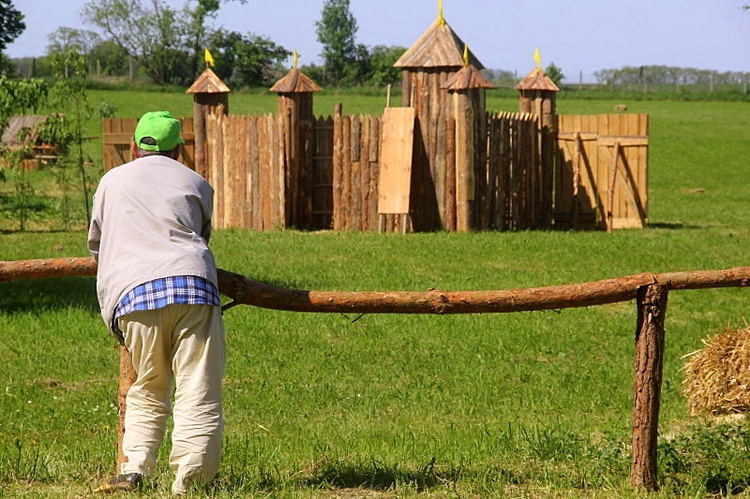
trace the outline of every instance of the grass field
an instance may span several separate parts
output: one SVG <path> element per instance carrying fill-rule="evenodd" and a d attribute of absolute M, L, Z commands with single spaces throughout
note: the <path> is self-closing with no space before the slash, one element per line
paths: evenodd
<path fill-rule="evenodd" d="M 637 497 L 629 487 L 635 302 L 554 312 L 436 316 L 297 314 L 237 306 L 226 313 L 229 353 L 226 381 L 226 439 L 220 478 L 209 494 L 214 497 Z M 216 231 L 212 243 L 219 266 L 258 280 L 290 287 L 323 290 L 507 289 L 587 281 L 636 273 L 725 268 L 748 264 L 747 249 L 750 238 L 750 189 L 745 185 L 750 151 L 749 103 L 628 101 L 629 111 L 650 114 L 649 228 L 614 232 L 547 232 L 381 235 L 369 233 Z M 0 371 L 0 495 L 28 497 L 84 497 L 114 469 L 118 354 L 98 315 L 93 279 L 82 278 L 0 283 L 0 361 L 6 368 Z M 690 416 L 681 392 L 683 356 L 701 347 L 701 339 L 727 328 L 745 327 L 750 294 L 742 288 L 671 292 L 669 299 L 659 449 L 660 498 L 748 495 L 750 430 L 744 420 L 722 422 Z M 86 255 L 84 220 L 78 220 L 79 230 L 59 231 L 51 203 L 40 197 L 34 231 L 15 232 L 9 211 L 1 212 L 0 260 Z M 136 116 L 156 106 L 189 115 L 192 101 L 185 94 L 92 93 L 91 98 L 114 102 L 120 116 Z M 375 113 L 385 104 L 382 96 L 316 96 L 316 114 L 341 100 L 345 112 Z M 233 114 L 275 111 L 275 96 L 240 94 L 230 97 Z M 609 113 L 617 101 L 559 99 L 559 114 Z M 164 454 L 157 477 L 143 495 L 150 497 L 168 496 L 170 478 Z M 514 98 L 488 98 L 490 110 L 515 110 Z M 55 185 L 43 170 L 31 180 L 42 185 Z M 13 189 L 10 180 L 0 187 L 7 201 Z"/>

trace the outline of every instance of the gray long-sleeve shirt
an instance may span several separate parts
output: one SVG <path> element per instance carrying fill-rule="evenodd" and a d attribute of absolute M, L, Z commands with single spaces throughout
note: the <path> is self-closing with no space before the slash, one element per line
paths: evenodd
<path fill-rule="evenodd" d="M 97 278 L 97 293 L 103 319 L 110 329 L 115 307 L 123 295 L 139 284 L 163 277 L 182 275 L 193 275 L 205 278 L 218 286 L 215 260 L 207 244 L 210 238 L 213 201 L 213 189 L 203 177 L 173 159 L 157 155 L 149 155 L 135 160 L 110 171 L 102 178 L 95 194 L 88 240 L 89 250 L 98 263 Z"/>

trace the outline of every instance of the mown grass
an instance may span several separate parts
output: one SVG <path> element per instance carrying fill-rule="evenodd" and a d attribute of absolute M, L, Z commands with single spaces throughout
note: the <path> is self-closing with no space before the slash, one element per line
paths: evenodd
<path fill-rule="evenodd" d="M 229 353 L 226 387 L 226 438 L 220 479 L 210 492 L 213 497 L 376 497 L 380 496 L 477 497 L 639 497 L 629 486 L 635 303 L 548 312 L 449 316 L 298 314 L 235 306 L 226 313 Z M 326 290 L 507 289 L 587 281 L 635 273 L 727 268 L 747 264 L 746 248 L 750 235 L 750 194 L 744 184 L 750 141 L 748 103 L 629 101 L 630 111 L 651 114 L 649 228 L 614 232 L 553 232 L 381 235 L 369 233 L 216 231 L 212 243 L 219 266 L 258 280 L 291 287 Z M 82 278 L 0 283 L 0 362 L 6 367 L 0 371 L 0 493 L 30 497 L 82 497 L 113 471 L 116 416 L 117 352 L 98 315 L 93 279 Z M 747 314 L 747 289 L 673 291 L 669 297 L 659 450 L 660 497 L 745 494 L 750 481 L 747 453 L 750 435 L 745 420 L 718 422 L 690 416 L 681 392 L 683 356 L 701 347 L 700 339 L 729 327 L 744 327 Z M 55 232 L 53 220 L 46 229 L 21 234 L 8 228 L 0 236 L 0 260 L 86 255 L 85 231 Z M 559 113 L 610 113 L 614 101 L 559 101 Z M 144 495 L 154 497 L 168 496 L 170 476 L 162 455 L 159 473 Z M 240 113 L 245 97 L 238 95 L 229 104 Z M 516 105 L 504 97 L 487 105 Z M 344 111 L 355 106 L 344 99 Z"/>

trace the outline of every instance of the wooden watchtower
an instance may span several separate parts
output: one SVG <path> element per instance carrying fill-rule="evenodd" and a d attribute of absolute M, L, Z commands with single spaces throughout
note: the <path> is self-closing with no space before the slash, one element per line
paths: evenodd
<path fill-rule="evenodd" d="M 193 107 L 195 140 L 195 171 L 205 177 L 207 176 L 208 166 L 207 152 L 206 115 L 227 115 L 229 111 L 228 95 L 230 90 L 223 82 L 208 66 L 204 71 L 186 92 L 193 95 L 194 103 Z"/>
<path fill-rule="evenodd" d="M 539 120 L 541 168 L 542 192 L 541 191 L 540 222 L 541 227 L 548 228 L 552 226 L 553 214 L 553 183 L 555 164 L 556 110 L 556 94 L 560 90 L 542 69 L 538 51 L 535 52 L 536 67 L 515 87 L 519 92 L 519 112 L 535 114 Z"/>
<path fill-rule="evenodd" d="M 452 126 L 448 126 L 448 134 L 455 128 L 455 170 L 449 168 L 446 174 L 446 205 L 445 228 L 449 230 L 467 231 L 473 228 L 485 229 L 489 227 L 489 206 L 484 206 L 488 200 L 484 195 L 477 199 L 476 193 L 486 193 L 487 189 L 483 188 L 477 189 L 477 183 L 486 182 L 483 168 L 486 162 L 486 148 L 477 146 L 485 143 L 487 132 L 485 89 L 496 88 L 477 68 L 469 63 L 468 48 L 464 49 L 464 67 L 447 80 L 444 86 L 452 97 Z M 455 197 L 451 200 L 451 191 L 455 192 Z"/>
<path fill-rule="evenodd" d="M 313 93 L 322 89 L 297 68 L 297 54 L 295 50 L 293 68 L 270 88 L 270 91 L 278 93 L 278 115 L 283 118 L 285 134 L 285 153 L 287 160 L 285 176 L 286 192 L 290 194 L 286 200 L 286 227 L 310 228 L 313 224 L 313 198 L 314 194 L 313 172 Z"/>
<path fill-rule="evenodd" d="M 402 106 L 416 108 L 415 136 L 412 165 L 412 184 L 410 204 L 410 211 L 413 229 L 417 231 L 437 230 L 446 227 L 446 152 L 446 128 L 452 113 L 453 105 L 446 82 L 465 66 L 463 53 L 466 45 L 444 19 L 440 2 L 438 17 L 418 39 L 397 61 L 393 66 L 402 69 Z M 477 69 L 484 69 L 483 64 L 468 50 L 467 55 L 469 64 Z"/>

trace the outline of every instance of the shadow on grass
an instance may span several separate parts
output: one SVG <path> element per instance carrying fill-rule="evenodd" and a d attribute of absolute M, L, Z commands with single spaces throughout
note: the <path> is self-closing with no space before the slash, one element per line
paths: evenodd
<path fill-rule="evenodd" d="M 675 230 L 689 230 L 702 229 L 703 227 L 699 225 L 691 224 L 687 224 L 680 222 L 649 222 L 646 228 L 652 229 Z"/>
<path fill-rule="evenodd" d="M 100 313 L 97 300 L 95 278 L 91 277 L 78 277 L 76 278 L 54 278 L 8 282 L 0 283 L 0 311 L 7 313 L 15 313 L 39 310 L 57 310 L 71 308 L 79 308 L 96 314 Z"/>
<path fill-rule="evenodd" d="M 396 465 L 389 466 L 375 461 L 368 464 L 358 463 L 337 462 L 324 464 L 313 471 L 311 475 L 301 481 L 303 486 L 315 488 L 354 489 L 367 489 L 383 491 L 393 490 L 399 486 L 407 486 L 419 492 L 423 492 L 438 486 L 444 486 L 457 482 L 460 473 L 455 469 L 439 471 L 435 469 L 435 462 L 434 458 L 421 469 L 401 469 Z"/>

